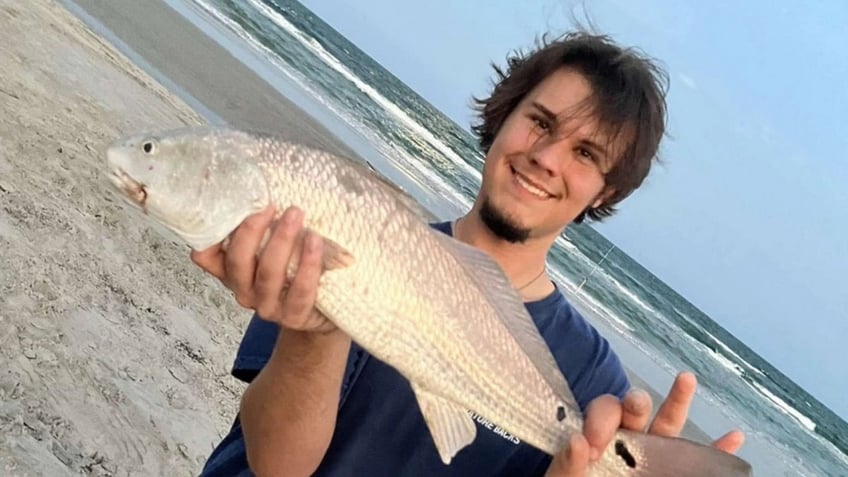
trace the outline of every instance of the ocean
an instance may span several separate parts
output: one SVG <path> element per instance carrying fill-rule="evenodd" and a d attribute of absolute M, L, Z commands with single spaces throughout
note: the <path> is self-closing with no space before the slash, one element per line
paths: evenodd
<path fill-rule="evenodd" d="M 588 225 L 572 225 L 557 242 L 548 261 L 551 272 L 570 299 L 608 337 L 625 362 L 650 384 L 665 391 L 678 370 L 693 370 L 701 386 L 690 416 L 699 427 L 715 436 L 734 427 L 746 432 L 746 442 L 739 454 L 753 464 L 756 476 L 848 476 L 848 424 Z M 278 77 L 273 83 L 288 95 L 302 95 L 299 103 L 335 132 L 385 176 L 399 184 L 439 218 L 451 218 L 468 209 L 478 186 L 483 158 L 475 139 L 465 127 L 456 124 L 301 4 L 293 0 L 167 0 L 170 5 L 187 17 L 200 18 L 219 33 L 224 31 L 232 48 L 247 49 Z"/>

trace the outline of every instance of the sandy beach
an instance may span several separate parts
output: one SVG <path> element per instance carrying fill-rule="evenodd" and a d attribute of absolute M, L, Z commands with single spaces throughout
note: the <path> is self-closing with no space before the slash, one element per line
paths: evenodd
<path fill-rule="evenodd" d="M 53 0 L 32 0 L 25 5 L 11 0 L 0 0 L 0 169 L 0 474 L 8 476 L 61 476 L 196 475 L 214 445 L 227 430 L 236 411 L 242 385 L 228 374 L 232 359 L 250 312 L 239 307 L 223 287 L 189 262 L 187 247 L 163 238 L 146 223 L 127 213 L 105 186 L 103 148 L 121 134 L 206 122 L 195 102 L 232 125 L 264 129 L 336 151 L 350 152 L 340 141 L 201 32 L 158 1 L 85 1 L 77 2 L 157 71 L 153 76 Z M 692 426 L 686 435 L 702 441 L 708 438 Z M 169 87 L 154 77 L 159 74 L 169 79 Z"/>

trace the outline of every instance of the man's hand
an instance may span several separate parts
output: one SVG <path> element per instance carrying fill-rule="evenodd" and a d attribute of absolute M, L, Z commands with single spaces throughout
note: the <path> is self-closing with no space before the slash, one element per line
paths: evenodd
<path fill-rule="evenodd" d="M 584 425 L 583 434 L 575 434 L 566 448 L 554 458 L 546 473 L 547 477 L 585 477 L 590 462 L 599 458 L 619 427 L 638 432 L 644 432 L 669 437 L 678 437 L 686 422 L 690 405 L 698 382 L 692 373 L 681 373 L 677 377 L 667 397 L 659 408 L 653 421 L 648 425 L 652 409 L 652 401 L 647 392 L 640 390 L 631 390 L 620 403 L 616 397 L 609 395 L 598 397 L 587 406 Z M 729 453 L 735 453 L 743 444 L 745 435 L 738 431 L 730 431 L 713 442 L 711 446 Z"/>
<path fill-rule="evenodd" d="M 255 310 L 260 317 L 290 329 L 325 332 L 333 331 L 336 327 L 313 308 L 322 268 L 322 239 L 314 233 L 302 234 L 303 212 L 294 207 L 287 209 L 278 220 L 274 221 L 274 209 L 270 207 L 261 212 L 250 216 L 230 235 L 226 250 L 220 243 L 201 251 L 192 251 L 191 260 L 204 270 L 217 278 L 232 291 L 237 302 L 243 307 Z M 287 266 L 300 246 L 301 250 L 297 271 L 291 279 L 287 278 Z M 270 232 L 267 242 L 262 243 L 266 232 Z"/>

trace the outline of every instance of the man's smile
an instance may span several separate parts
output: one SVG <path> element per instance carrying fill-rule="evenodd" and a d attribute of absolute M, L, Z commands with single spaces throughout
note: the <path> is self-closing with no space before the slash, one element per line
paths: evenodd
<path fill-rule="evenodd" d="M 511 164 L 509 167 L 512 174 L 519 186 L 532 195 L 541 199 L 547 199 L 555 197 L 555 195 L 547 191 L 545 188 L 526 176 L 518 172 Z"/>

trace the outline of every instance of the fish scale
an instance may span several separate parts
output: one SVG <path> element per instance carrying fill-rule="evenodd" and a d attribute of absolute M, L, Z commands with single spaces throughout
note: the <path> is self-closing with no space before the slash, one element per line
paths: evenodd
<path fill-rule="evenodd" d="M 466 388 L 443 390 L 437 393 L 452 400 L 468 400 L 469 396 L 487 396 L 488 400 L 470 399 L 471 408 L 495 423 L 512 422 L 513 433 L 550 452 L 562 447 L 564 433 L 535 437 L 563 401 L 555 397 L 501 322 L 489 320 L 491 306 L 467 280 L 465 270 L 460 267 L 421 218 L 402 208 L 387 208 L 400 203 L 392 195 L 393 189 L 368 188 L 375 192 L 369 201 L 359 201 L 363 188 L 351 191 L 333 178 L 342 176 L 339 169 L 345 165 L 329 160 L 331 156 L 309 152 L 287 167 L 281 167 L 288 156 L 268 153 L 260 164 L 269 176 L 276 178 L 269 186 L 271 199 L 279 209 L 295 203 L 305 210 L 304 225 L 322 235 L 342 245 L 358 259 L 350 268 L 327 272 L 322 276 L 317 303 L 320 310 L 342 329 L 349 330 L 352 338 L 380 359 L 393 364 L 403 375 L 427 388 L 438 389 L 446 382 L 467 382 L 474 376 L 475 393 Z M 424 270 L 417 274 L 396 259 L 400 256 L 429 257 L 434 269 L 454 272 L 440 275 L 437 284 Z M 406 231 L 405 241 L 391 240 L 393 245 L 414 244 L 414 252 L 408 245 L 391 254 L 382 254 L 384 237 L 402 237 Z M 503 362 L 516 363 L 515 374 L 526 376 L 521 386 L 514 385 L 517 381 L 501 372 Z M 354 213 L 346 216 L 334 213 L 335 203 L 357 204 Z M 428 349 L 434 366 L 421 366 L 419 349 Z M 364 302 L 358 297 L 364 295 L 363 284 L 381 299 Z M 304 188 L 316 188 L 322 182 L 328 184 L 306 200 L 302 198 Z M 411 303 L 443 303 L 441 310 L 407 305 Z M 465 346 L 454 346 L 455 335 L 463 335 Z M 317 177 L 309 174 L 314 170 L 323 171 Z M 352 308 L 351 302 L 369 305 Z M 451 314 L 462 319 L 450 320 Z M 285 179 L 278 177 L 285 170 Z M 423 290 L 428 297 L 419 297 Z"/>
<path fill-rule="evenodd" d="M 304 225 L 324 238 L 324 269 L 317 292 L 316 308 L 367 351 L 394 368 L 409 381 L 441 459 L 447 466 L 461 449 L 473 443 L 477 431 L 470 410 L 523 441 L 551 455 L 561 451 L 572 434 L 582 429 L 582 416 L 562 374 L 517 293 L 498 265 L 487 254 L 432 229 L 414 200 L 355 161 L 260 134 L 213 127 L 203 127 L 134 135 L 119 140 L 106 152 L 113 185 L 130 204 L 145 211 L 151 219 L 173 232 L 194 249 L 202 249 L 224 240 L 246 217 L 273 204 L 279 211 L 294 205 L 304 210 Z M 707 477 L 750 475 L 750 466 L 739 458 L 699 444 L 620 430 L 599 461 L 592 465 L 590 475 L 600 477 L 654 476 Z"/>

